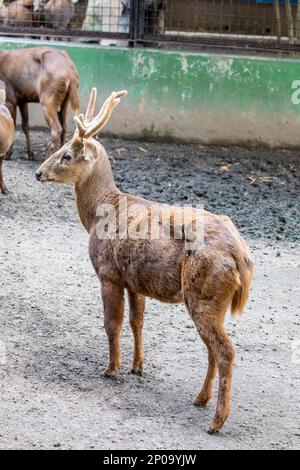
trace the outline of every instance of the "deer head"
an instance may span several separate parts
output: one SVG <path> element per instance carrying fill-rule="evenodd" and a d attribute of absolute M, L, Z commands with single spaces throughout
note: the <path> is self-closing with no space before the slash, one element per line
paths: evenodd
<path fill-rule="evenodd" d="M 37 180 L 44 183 L 76 184 L 87 179 L 92 172 L 94 164 L 101 157 L 101 152 L 105 152 L 104 148 L 92 138 L 102 130 L 109 120 L 114 109 L 120 102 L 121 98 L 127 95 L 127 91 L 113 92 L 110 97 L 106 100 L 98 114 L 94 118 L 94 112 L 96 104 L 97 90 L 93 87 L 90 97 L 89 103 L 85 115 L 81 114 L 74 117 L 76 128 L 72 139 L 59 150 L 47 159 L 44 163 L 38 170 L 36 174 Z"/>

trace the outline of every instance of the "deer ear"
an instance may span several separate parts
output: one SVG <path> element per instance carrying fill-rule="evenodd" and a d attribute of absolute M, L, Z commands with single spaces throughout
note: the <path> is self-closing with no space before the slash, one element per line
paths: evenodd
<path fill-rule="evenodd" d="M 89 161 L 96 161 L 98 158 L 98 153 L 97 148 L 94 142 L 90 140 L 86 139 L 83 139 L 84 153 L 84 160 Z"/>

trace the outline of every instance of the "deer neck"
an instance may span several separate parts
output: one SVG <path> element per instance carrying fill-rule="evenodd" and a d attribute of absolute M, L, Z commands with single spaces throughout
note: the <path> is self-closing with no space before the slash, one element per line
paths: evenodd
<path fill-rule="evenodd" d="M 110 163 L 106 154 L 101 156 L 94 165 L 92 172 L 84 181 L 76 184 L 75 189 L 77 207 L 80 219 L 86 230 L 90 233 L 91 229 L 95 224 L 97 220 L 97 210 L 100 204 L 107 203 L 114 200 L 115 196 L 122 193 L 117 188 L 113 176 Z"/>

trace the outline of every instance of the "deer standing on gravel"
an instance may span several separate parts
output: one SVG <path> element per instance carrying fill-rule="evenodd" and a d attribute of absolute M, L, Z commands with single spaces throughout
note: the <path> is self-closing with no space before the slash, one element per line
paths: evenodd
<path fill-rule="evenodd" d="M 6 99 L 6 95 L 4 90 L 0 90 L 0 189 L 3 195 L 8 193 L 7 187 L 4 182 L 2 169 L 3 165 L 3 161 L 7 152 L 11 148 L 13 141 L 14 137 L 15 129 L 14 123 L 11 115 L 5 104 Z"/>
<path fill-rule="evenodd" d="M 104 147 L 92 137 L 100 132 L 108 121 L 112 112 L 126 92 L 113 93 L 104 104 L 98 115 L 93 118 L 97 91 L 93 89 L 86 114 L 75 118 L 77 126 L 73 139 L 47 160 L 38 170 L 36 177 L 41 182 L 74 184 L 78 211 L 82 223 L 90 235 L 89 251 L 91 260 L 102 285 L 102 296 L 104 307 L 104 323 L 108 338 L 110 357 L 106 375 L 113 378 L 121 364 L 120 337 L 124 313 L 124 289 L 128 291 L 130 310 L 130 322 L 134 338 L 134 352 L 132 372 L 141 375 L 144 359 L 142 332 L 146 296 L 168 303 L 184 303 L 201 337 L 208 349 L 209 368 L 203 388 L 194 403 L 198 406 L 204 406 L 211 398 L 215 375 L 219 372 L 219 393 L 216 415 L 210 427 L 212 433 L 220 429 L 230 414 L 230 395 L 235 352 L 223 325 L 226 311 L 230 306 L 233 314 L 241 313 L 247 301 L 253 274 L 253 267 L 248 247 L 228 217 L 213 214 L 200 209 L 192 209 L 192 214 L 184 226 L 181 218 L 182 208 L 167 206 L 160 211 L 160 205 L 119 191 L 115 184 L 109 160 Z M 187 248 L 190 229 L 198 216 L 203 222 L 203 241 L 196 249 Z M 115 231 L 106 237 L 106 216 L 108 212 L 116 215 Z M 152 212 L 158 214 L 159 237 L 152 237 Z M 128 227 L 134 220 L 138 229 L 132 234 Z M 146 227 L 145 234 L 151 236 L 137 237 L 142 227 Z M 168 221 L 161 213 L 169 209 Z"/>
<path fill-rule="evenodd" d="M 79 98 L 78 94 L 79 76 L 74 64 L 66 52 L 46 47 L 35 47 L 37 48 L 20 49 L 9 51 L 0 50 L 0 79 L 6 83 L 6 104 L 16 124 L 16 118 L 17 106 L 20 110 L 22 119 L 22 128 L 27 140 L 27 150 L 29 159 L 33 159 L 33 153 L 29 130 L 28 103 L 40 103 L 47 123 L 51 132 L 51 139 L 48 156 L 54 152 L 64 143 L 66 134 L 66 122 L 68 105 L 70 104 L 75 115 L 79 110 Z"/>

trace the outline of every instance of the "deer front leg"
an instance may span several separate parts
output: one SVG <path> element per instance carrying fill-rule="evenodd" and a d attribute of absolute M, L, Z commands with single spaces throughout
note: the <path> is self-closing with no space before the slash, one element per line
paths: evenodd
<path fill-rule="evenodd" d="M 144 359 L 144 354 L 142 336 L 143 323 L 144 319 L 145 301 L 145 296 L 131 292 L 129 290 L 128 294 L 130 311 L 130 323 L 134 338 L 134 352 L 133 363 L 131 373 L 138 375 L 142 375 Z"/>
<path fill-rule="evenodd" d="M 34 154 L 32 149 L 32 145 L 30 136 L 29 127 L 29 121 L 28 104 L 23 102 L 19 103 L 19 107 L 21 115 L 22 121 L 22 129 L 25 135 L 27 144 L 27 151 L 29 160 L 34 160 Z"/>
<path fill-rule="evenodd" d="M 3 163 L 4 155 L 0 156 L 0 189 L 3 195 L 4 193 L 4 195 L 8 194 L 8 191 L 5 184 L 3 177 L 3 173 L 2 169 Z"/>
<path fill-rule="evenodd" d="M 102 297 L 104 308 L 104 325 L 108 339 L 109 349 L 109 364 L 106 370 L 105 375 L 109 377 L 114 377 L 121 364 L 120 338 L 124 316 L 124 288 L 110 282 L 104 281 L 102 285 Z"/>

